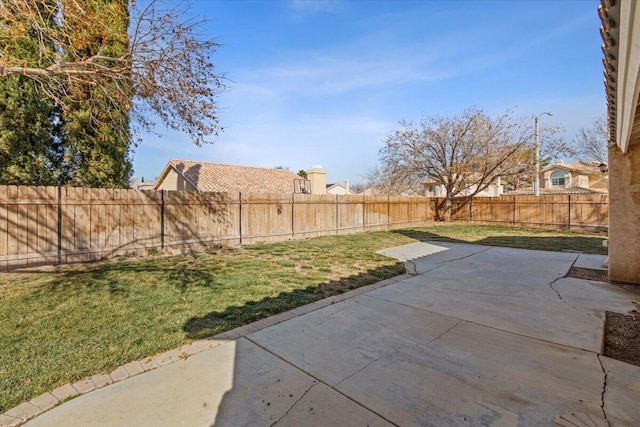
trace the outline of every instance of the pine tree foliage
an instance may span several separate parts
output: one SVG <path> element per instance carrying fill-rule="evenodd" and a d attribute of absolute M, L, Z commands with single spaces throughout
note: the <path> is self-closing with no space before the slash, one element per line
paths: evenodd
<path fill-rule="evenodd" d="M 61 103 L 67 106 L 63 111 L 64 132 L 62 137 L 63 155 L 61 163 L 61 183 L 66 185 L 110 188 L 127 187 L 131 176 L 132 164 L 130 152 L 129 117 L 129 110 L 120 103 L 128 103 L 125 95 L 117 104 L 108 92 L 124 95 L 132 93 L 132 88 L 121 87 L 116 89 L 116 83 L 103 76 L 99 85 L 89 85 L 73 80 L 67 81 L 64 94 L 60 99 Z M 60 14 L 62 25 L 74 31 L 68 31 L 66 45 L 73 46 L 73 52 L 64 52 L 63 60 L 69 58 L 83 61 L 100 54 L 117 57 L 124 55 L 128 48 L 127 30 L 129 15 L 127 0 L 101 0 L 84 3 L 83 14 L 67 14 L 64 8 Z M 109 25 L 88 27 L 76 21 L 89 18 Z"/>
<path fill-rule="evenodd" d="M 128 6 L 126 1 L 88 0 L 44 0 L 3 0 L 0 4 L 0 20 L 6 23 L 0 41 L 0 76 L 23 75 L 37 82 L 44 95 L 56 101 L 66 110 L 75 102 L 82 104 L 86 100 L 75 88 L 88 86 L 101 102 L 112 104 L 105 114 L 93 114 L 91 122 L 97 132 L 104 123 L 126 139 L 130 132 L 153 131 L 156 117 L 168 128 L 188 133 L 196 145 L 208 142 L 222 130 L 218 122 L 217 96 L 225 87 L 225 77 L 217 74 L 211 60 L 219 45 L 215 40 L 203 37 L 200 30 L 206 25 L 206 21 L 191 17 L 188 2 L 170 3 L 150 0 L 141 8 L 132 0 Z M 60 57 L 52 63 L 41 56 L 35 63 L 26 63 L 21 55 L 11 52 L 6 46 L 24 39 L 36 40 L 40 51 L 45 52 L 53 45 Z M 60 15 L 60 25 L 53 26 L 43 17 L 47 14 Z M 127 13 L 131 20 L 127 32 L 120 18 Z M 120 121 L 121 112 L 132 119 L 131 126 Z M 27 27 L 34 28 L 35 37 L 26 31 Z M 126 49 L 115 48 L 126 43 Z"/>
<path fill-rule="evenodd" d="M 0 80 L 0 183 L 18 185 L 51 185 L 56 183 L 55 167 L 59 153 L 56 146 L 55 137 L 56 128 L 52 120 L 55 113 L 55 107 L 52 100 L 42 98 L 36 81 L 21 75 L 12 75 Z M 48 51 L 40 49 L 35 36 L 37 32 L 28 26 L 28 22 L 20 22 L 25 34 L 31 36 L 10 42 L 1 30 L 0 33 L 0 43 L 4 46 L 3 49 L 11 54 L 23 58 L 25 66 L 53 63 L 54 53 L 52 45 Z M 53 16 L 46 14 L 47 9 L 43 7 L 39 11 L 43 19 L 53 24 Z M 0 28 L 7 24 L 0 17 Z"/>

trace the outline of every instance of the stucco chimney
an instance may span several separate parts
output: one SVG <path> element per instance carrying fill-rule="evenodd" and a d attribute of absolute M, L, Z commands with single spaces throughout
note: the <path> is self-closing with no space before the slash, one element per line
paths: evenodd
<path fill-rule="evenodd" d="M 319 165 L 314 165 L 311 169 L 307 170 L 307 178 L 309 179 L 311 186 L 311 194 L 326 194 L 326 176 L 327 172 Z"/>

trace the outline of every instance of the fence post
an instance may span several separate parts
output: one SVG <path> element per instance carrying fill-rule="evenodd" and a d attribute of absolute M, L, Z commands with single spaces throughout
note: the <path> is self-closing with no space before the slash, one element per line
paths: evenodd
<path fill-rule="evenodd" d="M 62 264 L 62 259 L 61 255 L 62 247 L 62 205 L 61 201 L 62 191 L 62 187 L 58 185 L 57 190 L 57 263 L 58 265 Z"/>
<path fill-rule="evenodd" d="M 568 228 L 570 231 L 571 227 L 571 195 L 568 195 Z"/>
<path fill-rule="evenodd" d="M 472 210 L 473 198 L 471 198 L 469 204 L 469 223 L 472 223 Z M 492 202 L 491 200 L 490 203 Z"/>
<path fill-rule="evenodd" d="M 161 210 L 160 215 L 161 213 L 160 224 L 160 231 L 161 249 L 165 249 L 165 214 L 166 216 L 165 209 L 165 191 L 167 190 L 161 190 L 161 204 L 160 208 Z"/>
<path fill-rule="evenodd" d="M 390 230 L 391 228 L 390 208 L 390 197 L 388 194 L 387 199 L 387 229 Z"/>
<path fill-rule="evenodd" d="M 238 193 L 239 197 L 238 201 L 239 203 L 239 210 L 238 214 L 239 228 L 239 244 L 241 245 L 243 244 L 242 229 L 242 193 L 240 192 Z"/>
<path fill-rule="evenodd" d="M 295 193 L 293 193 L 292 196 L 291 218 L 292 240 L 293 240 L 295 236 Z"/>
<path fill-rule="evenodd" d="M 513 212 L 512 225 L 514 225 L 515 227 L 516 221 L 516 196 L 512 196 L 513 200 Z"/>
<path fill-rule="evenodd" d="M 363 211 L 363 231 L 366 231 L 366 194 L 363 194 L 362 213 Z"/>
<path fill-rule="evenodd" d="M 336 216 L 335 214 L 336 222 L 336 235 L 340 234 L 339 233 L 339 196 L 340 195 L 336 194 L 336 200 L 335 198 L 336 207 L 335 212 L 336 210 Z"/>

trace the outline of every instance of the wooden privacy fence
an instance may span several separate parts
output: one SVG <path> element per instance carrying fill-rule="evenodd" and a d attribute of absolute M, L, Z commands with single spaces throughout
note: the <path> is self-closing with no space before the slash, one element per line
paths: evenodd
<path fill-rule="evenodd" d="M 425 225 L 434 220 L 434 206 L 437 199 L 422 197 L 350 196 L 246 193 L 212 193 L 52 187 L 0 186 L 0 270 L 44 264 L 58 264 L 94 260 L 109 256 L 133 253 L 143 254 L 154 249 L 178 251 L 188 248 L 237 245 Z M 559 195 L 555 196 L 506 196 L 495 198 L 477 198 L 459 209 L 453 217 L 454 221 L 562 228 L 608 229 L 608 195 Z"/>
<path fill-rule="evenodd" d="M 52 187 L 0 186 L 0 270 L 46 264 L 58 264 L 94 260 L 110 256 L 145 252 L 155 249 L 178 251 L 188 248 L 268 242 L 336 234 L 340 234 L 424 225 L 433 220 L 432 199 L 421 197 L 417 198 L 351 195 L 346 196 L 289 194 L 227 193 L 210 193 Z"/>
<path fill-rule="evenodd" d="M 579 195 L 547 195 L 538 197 L 534 196 L 506 196 L 491 198 L 485 197 L 473 199 L 470 203 L 460 208 L 453 217 L 453 221 L 462 221 L 482 223 L 491 223 L 524 226 L 535 226 L 568 229 L 608 230 L 609 203 L 607 194 L 581 194 Z M 459 202 L 454 202 L 454 206 Z"/>

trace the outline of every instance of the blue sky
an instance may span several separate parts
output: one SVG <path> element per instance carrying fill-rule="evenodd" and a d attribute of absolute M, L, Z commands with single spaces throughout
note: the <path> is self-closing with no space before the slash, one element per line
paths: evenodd
<path fill-rule="evenodd" d="M 300 0 L 282 1 L 196 0 L 193 13 L 210 21 L 205 29 L 223 45 L 213 59 L 216 69 L 230 79 L 228 90 L 219 97 L 221 133 L 212 144 L 196 148 L 187 136 L 157 128 L 164 136 L 146 135 L 134 153 L 134 174 L 149 180 L 157 176 L 170 158 L 177 158 L 266 167 L 285 166 L 294 171 L 320 165 L 328 171 L 327 182 L 363 182 L 362 176 L 377 164 L 379 150 L 386 135 L 395 129 L 400 119 L 416 120 L 432 114 L 451 115 L 473 105 L 495 115 L 514 108 L 517 114 L 531 116 L 548 110 L 555 116 L 540 119 L 565 128 L 565 138 L 571 140 L 580 128 L 590 126 L 593 118 L 605 111 L 597 0 L 477 1 L 322 1 Z"/>

